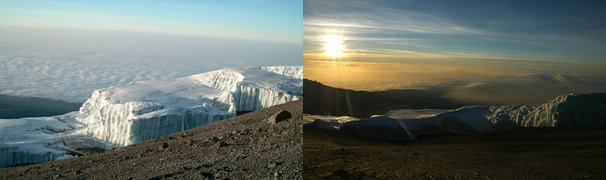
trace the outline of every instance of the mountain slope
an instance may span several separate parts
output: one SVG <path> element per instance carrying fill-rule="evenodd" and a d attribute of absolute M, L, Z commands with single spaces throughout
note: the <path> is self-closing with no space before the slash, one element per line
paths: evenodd
<path fill-rule="evenodd" d="M 606 141 L 606 131 L 602 129 L 588 128 L 516 128 L 507 130 L 465 135 L 436 136 L 422 138 L 416 141 L 396 142 L 389 142 L 343 134 L 319 128 L 304 126 L 304 177 L 311 180 L 316 179 L 603 179 L 606 175 Z"/>
<path fill-rule="evenodd" d="M 350 116 L 360 118 L 366 118 L 375 114 L 383 114 L 390 110 L 397 109 L 448 109 L 460 107 L 464 105 L 472 105 L 458 103 L 442 97 L 442 91 L 438 89 L 434 90 L 391 90 L 375 92 L 359 91 L 330 87 L 315 81 L 303 79 L 303 87 L 306 98 L 304 110 L 306 114 L 315 114 L 339 116 Z"/>
<path fill-rule="evenodd" d="M 88 154 L 75 158 L 35 164 L 0 169 L 0 179 L 57 179 L 61 178 L 74 179 L 162 179 L 166 178 L 183 179 L 294 179 L 302 179 L 302 164 L 303 160 L 302 151 L 302 108 L 303 100 L 298 100 L 216 122 L 211 124 L 171 135 L 146 141 L 100 153 Z M 283 109 L 293 114 L 291 118 L 273 125 L 268 124 L 267 118 Z"/>

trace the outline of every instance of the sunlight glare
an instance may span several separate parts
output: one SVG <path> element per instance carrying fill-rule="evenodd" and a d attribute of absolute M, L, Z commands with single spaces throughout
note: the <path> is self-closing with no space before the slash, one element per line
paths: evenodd
<path fill-rule="evenodd" d="M 323 37 L 323 38 L 325 42 L 325 46 L 324 48 L 325 52 L 325 56 L 328 56 L 334 58 L 341 57 L 345 55 L 343 51 L 345 50 L 344 46 L 343 45 L 343 41 L 344 41 L 342 36 L 332 35 L 327 35 Z"/>

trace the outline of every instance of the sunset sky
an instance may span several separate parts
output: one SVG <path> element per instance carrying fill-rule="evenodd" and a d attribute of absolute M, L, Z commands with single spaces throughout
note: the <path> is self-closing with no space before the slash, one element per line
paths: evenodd
<path fill-rule="evenodd" d="M 499 95 L 493 89 L 499 89 L 505 93 L 534 95 L 543 90 L 551 96 L 563 93 L 604 91 L 606 87 L 604 82 L 606 63 L 606 20 L 606 4 L 602 2 L 577 3 L 573 1 L 537 2 L 516 1 L 498 2 L 476 1 L 332 1 L 308 0 L 304 3 L 304 59 L 305 77 L 332 86 L 349 89 L 373 91 L 391 89 L 423 89 L 446 86 L 466 92 L 485 91 L 487 97 Z M 527 93 L 524 87 L 532 87 Z"/>

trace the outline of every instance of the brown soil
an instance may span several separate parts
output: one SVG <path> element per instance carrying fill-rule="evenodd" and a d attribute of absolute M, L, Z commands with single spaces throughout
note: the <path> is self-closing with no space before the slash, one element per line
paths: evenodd
<path fill-rule="evenodd" d="M 413 142 L 388 142 L 345 135 L 336 132 L 305 126 L 304 131 L 304 171 L 303 175 L 305 179 L 606 179 L 606 130 L 600 129 L 558 128 L 520 128 L 496 132 L 467 135 L 457 135 L 426 137 Z"/>
<path fill-rule="evenodd" d="M 175 134 L 99 153 L 89 154 L 75 158 L 30 165 L 6 168 L 0 169 L 0 179 L 276 179 L 302 179 L 302 100 L 300 100 L 253 112 Z M 282 109 L 291 112 L 294 117 L 270 126 L 266 119 Z"/>

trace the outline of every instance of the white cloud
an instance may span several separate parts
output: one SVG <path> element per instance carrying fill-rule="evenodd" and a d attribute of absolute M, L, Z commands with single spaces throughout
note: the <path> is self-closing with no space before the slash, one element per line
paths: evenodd
<path fill-rule="evenodd" d="M 157 34 L 116 32 L 106 31 L 87 31 L 45 28 L 41 29 L 3 26 L 0 30 L 0 94 L 20 96 L 30 96 L 57 99 L 72 102 L 83 102 L 93 90 L 118 85 L 125 85 L 130 82 L 135 81 L 159 79 L 171 79 L 229 67 L 269 66 L 274 65 L 302 65 L 301 46 L 284 43 L 275 43 L 229 39 L 180 36 Z"/>

